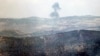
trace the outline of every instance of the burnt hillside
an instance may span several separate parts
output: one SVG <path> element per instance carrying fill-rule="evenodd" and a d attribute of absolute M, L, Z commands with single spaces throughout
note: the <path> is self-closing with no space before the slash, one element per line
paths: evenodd
<path fill-rule="evenodd" d="M 100 31 L 86 30 L 73 30 L 75 31 L 66 32 L 62 32 L 54 34 L 47 35 L 35 37 L 32 36 L 28 37 L 24 37 L 20 38 L 14 37 L 1 36 L 0 39 L 0 55 L 3 56 L 99 56 L 100 54 Z"/>
<path fill-rule="evenodd" d="M 86 30 L 74 30 L 76 31 L 65 32 L 54 34 L 46 36 L 45 37 L 46 41 L 45 39 L 46 43 L 46 47 L 47 49 L 45 50 L 49 50 L 49 56 L 60 56 L 58 55 L 63 56 L 67 56 L 65 55 L 70 56 L 78 56 L 76 55 L 82 56 L 83 54 L 82 53 L 87 54 L 83 56 L 94 56 L 99 55 L 100 51 L 100 47 L 99 49 L 100 45 L 100 31 Z M 81 54 L 77 54 L 77 53 L 81 53 Z"/>

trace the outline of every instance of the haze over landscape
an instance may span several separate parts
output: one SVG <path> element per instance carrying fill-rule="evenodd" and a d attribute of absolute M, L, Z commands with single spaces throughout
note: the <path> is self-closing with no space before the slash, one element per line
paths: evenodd
<path fill-rule="evenodd" d="M 100 56 L 100 0 L 0 0 L 0 56 Z"/>
<path fill-rule="evenodd" d="M 100 12 L 99 14 L 100 9 L 99 0 L 9 0 L 11 1 L 5 0 L 0 0 L 0 5 L 1 3 L 0 8 L 1 8 L 0 11 L 1 12 L 0 15 L 0 31 L 9 30 L 17 31 L 19 33 L 24 33 L 24 34 L 36 32 L 51 31 L 66 31 L 79 30 L 83 29 L 92 30 L 100 30 L 99 27 L 100 29 L 100 23 L 99 25 L 100 19 Z M 60 16 L 58 20 L 58 18 L 54 19 L 50 17 L 50 15 L 53 10 L 52 5 L 56 2 L 58 2 L 60 7 L 61 7 L 61 10 L 58 12 Z"/>

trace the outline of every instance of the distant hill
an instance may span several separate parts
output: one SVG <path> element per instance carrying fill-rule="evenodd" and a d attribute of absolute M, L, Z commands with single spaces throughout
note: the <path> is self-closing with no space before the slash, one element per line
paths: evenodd
<path fill-rule="evenodd" d="M 53 31 L 54 32 L 65 32 L 75 30 L 81 30 L 82 29 L 89 30 L 87 29 L 92 30 L 98 30 L 99 32 L 100 28 L 100 23 L 99 25 L 100 20 L 100 16 L 95 16 L 88 15 L 84 16 L 75 16 L 61 17 L 57 19 L 49 18 L 45 18 L 33 17 L 21 18 L 17 19 L 19 18 L 15 19 L 17 18 L 0 18 L 0 32 L 7 30 L 12 30 L 16 32 L 17 30 L 19 33 L 20 34 L 32 34 L 30 33 L 36 34 L 40 34 L 41 36 L 41 32 L 43 34 L 45 34 L 45 32 L 49 32 L 48 33 Z"/>
<path fill-rule="evenodd" d="M 87 15 L 83 16 L 73 16 L 61 17 L 63 19 L 64 18 L 73 19 L 77 18 L 76 19 L 88 18 L 89 19 L 100 18 L 100 16 L 96 16 L 90 15 Z"/>

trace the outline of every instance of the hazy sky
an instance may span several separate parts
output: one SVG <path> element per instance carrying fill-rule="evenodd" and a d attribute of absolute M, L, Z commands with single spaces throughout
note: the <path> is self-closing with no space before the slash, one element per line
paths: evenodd
<path fill-rule="evenodd" d="M 49 14 L 53 11 L 52 6 L 55 2 L 58 2 L 59 3 L 61 8 L 62 8 L 59 12 L 61 17 L 62 16 L 66 16 L 81 15 L 99 15 L 100 17 L 100 0 L 0 0 L 0 17 L 12 17 L 16 18 L 17 16 L 17 18 L 24 17 L 36 16 L 41 17 L 49 17 Z"/>

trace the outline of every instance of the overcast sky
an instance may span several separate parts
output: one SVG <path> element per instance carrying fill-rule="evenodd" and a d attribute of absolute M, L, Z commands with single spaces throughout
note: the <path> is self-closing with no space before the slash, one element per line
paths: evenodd
<path fill-rule="evenodd" d="M 52 6 L 55 2 L 58 2 L 59 3 L 61 8 L 62 8 L 59 12 L 60 16 L 64 17 L 62 16 L 67 16 L 82 15 L 95 15 L 100 16 L 100 0 L 0 0 L 0 17 L 4 18 L 5 16 L 5 18 L 10 17 L 10 18 L 14 17 L 12 18 L 28 17 L 32 16 L 43 17 L 49 17 L 50 13 L 53 11 Z"/>

